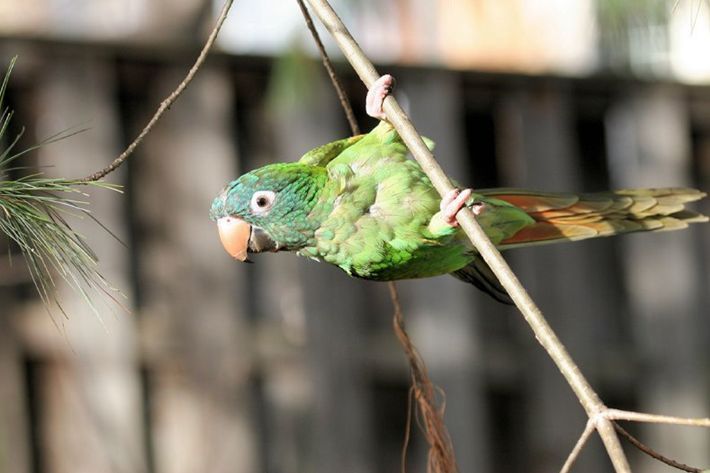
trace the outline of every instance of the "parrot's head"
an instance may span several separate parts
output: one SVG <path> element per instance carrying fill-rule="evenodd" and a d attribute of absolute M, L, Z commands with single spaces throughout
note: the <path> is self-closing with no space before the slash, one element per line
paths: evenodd
<path fill-rule="evenodd" d="M 247 252 L 296 250 L 304 246 L 312 236 L 317 226 L 310 215 L 326 179 L 326 174 L 323 168 L 296 163 L 281 163 L 268 165 L 250 172 L 229 183 L 212 203 L 210 217 L 217 222 L 221 241 L 228 253 L 239 261 L 247 261 Z"/>

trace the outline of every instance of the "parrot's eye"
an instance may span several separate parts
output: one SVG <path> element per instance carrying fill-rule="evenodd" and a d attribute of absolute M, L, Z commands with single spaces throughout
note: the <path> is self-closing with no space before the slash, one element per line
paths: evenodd
<path fill-rule="evenodd" d="M 253 194 L 250 203 L 250 208 L 254 213 L 258 215 L 267 213 L 272 207 L 276 197 L 275 193 L 272 191 L 258 191 Z"/>

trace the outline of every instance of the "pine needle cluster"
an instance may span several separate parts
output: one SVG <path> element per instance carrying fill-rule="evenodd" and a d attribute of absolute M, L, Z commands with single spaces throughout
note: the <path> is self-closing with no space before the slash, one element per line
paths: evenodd
<path fill-rule="evenodd" d="M 56 178 L 45 177 L 42 172 L 32 172 L 27 168 L 16 165 L 19 158 L 41 147 L 69 137 L 84 130 L 66 130 L 27 148 L 16 150 L 24 128 L 14 137 L 7 137 L 13 113 L 5 104 L 5 95 L 10 77 L 16 58 L 13 57 L 0 87 L 0 238 L 5 237 L 12 241 L 8 251 L 11 256 L 13 244 L 19 249 L 23 256 L 34 284 L 41 299 L 49 307 L 53 302 L 64 313 L 56 295 L 57 284 L 60 279 L 80 294 L 95 311 L 91 295 L 97 291 L 112 297 L 115 290 L 110 287 L 98 269 L 98 258 L 82 236 L 69 225 L 67 218 L 89 218 L 101 225 L 89 212 L 87 194 L 81 190 L 89 186 L 117 190 L 117 187 L 103 182 L 83 182 L 78 179 Z M 14 174 L 23 174 L 20 178 Z"/>

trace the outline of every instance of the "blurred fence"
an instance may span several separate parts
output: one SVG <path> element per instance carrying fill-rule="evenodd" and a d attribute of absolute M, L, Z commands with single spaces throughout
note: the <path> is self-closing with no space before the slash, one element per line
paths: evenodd
<path fill-rule="evenodd" d="M 272 59 L 216 55 L 124 168 L 109 179 L 124 185 L 125 194 L 91 191 L 93 213 L 128 245 L 124 247 L 91 222 L 77 223 L 101 257 L 104 275 L 126 293 L 131 314 L 102 310 L 100 322 L 79 297 L 60 287 L 69 317 L 49 316 L 41 305 L 21 264 L 0 256 L 0 473 L 353 472 L 397 471 L 404 434 L 409 381 L 406 363 L 390 328 L 391 309 L 384 285 L 351 279 L 338 270 L 288 255 L 259 255 L 254 265 L 236 265 L 222 250 L 207 214 L 212 197 L 239 172 L 273 161 L 293 160 L 311 147 L 347 134 L 347 126 L 331 87 L 319 71 L 305 76 L 307 88 L 285 88 L 287 100 L 275 101 Z M 419 130 L 437 141 L 437 156 L 455 179 L 478 187 L 513 186 L 569 191 L 591 191 L 617 187 L 686 185 L 710 189 L 710 89 L 613 78 L 574 79 L 487 74 L 392 66 L 400 92 Z M 691 416 L 710 412 L 710 277 L 710 228 L 699 225 L 683 232 L 634 236 L 509 252 L 514 267 L 603 398 L 614 407 Z M 400 283 L 407 324 L 435 380 L 446 391 L 447 419 L 462 472 L 556 472 L 584 427 L 583 410 L 514 310 L 497 304 L 450 277 Z M 3 42 L 3 55 L 22 54 L 8 94 L 17 122 L 28 126 L 24 143 L 88 121 L 88 132 L 41 150 L 25 164 L 48 166 L 47 173 L 82 177 L 108 163 L 141 128 L 162 98 L 180 81 L 193 52 L 31 41 Z M 668 455 L 699 466 L 710 466 L 710 433 L 685 428 L 637 426 L 631 430 Z M 594 472 L 610 470 L 600 445 L 592 443 L 575 471 Z M 415 433 L 407 471 L 423 471 L 425 446 Z M 365 90 L 345 68 L 343 75 L 359 113 Z M 640 472 L 666 471 L 659 465 L 632 453 Z"/>

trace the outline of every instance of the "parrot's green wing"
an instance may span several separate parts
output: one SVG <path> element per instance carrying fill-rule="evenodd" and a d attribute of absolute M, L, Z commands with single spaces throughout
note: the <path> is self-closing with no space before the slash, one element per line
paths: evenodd
<path fill-rule="evenodd" d="M 359 135 L 344 139 L 343 139 L 328 143 L 313 149 L 304 154 L 299 160 L 298 163 L 314 166 L 325 166 L 332 160 L 342 153 L 343 151 L 359 141 L 367 135 Z"/>
<path fill-rule="evenodd" d="M 358 168 L 381 159 L 395 156 L 405 158 L 409 151 L 395 130 L 389 122 L 381 121 L 378 126 L 365 135 L 360 135 L 346 139 L 333 142 L 310 151 L 300 159 L 302 163 L 306 158 L 309 162 L 316 161 L 322 166 L 335 167 L 342 164 L 353 165 Z M 428 138 L 423 137 L 424 142 L 430 150 L 434 149 L 435 143 Z"/>

